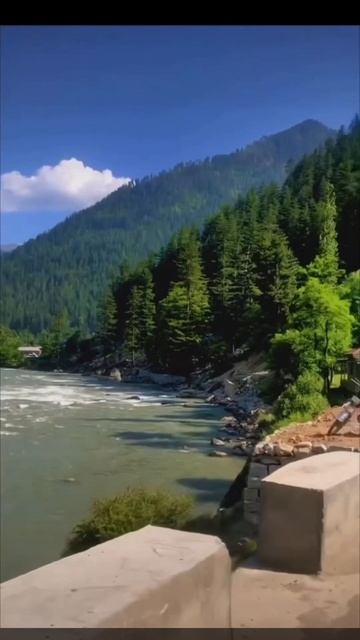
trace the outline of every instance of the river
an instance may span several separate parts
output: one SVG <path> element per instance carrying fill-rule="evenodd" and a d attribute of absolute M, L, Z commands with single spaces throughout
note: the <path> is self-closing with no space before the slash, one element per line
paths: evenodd
<path fill-rule="evenodd" d="M 129 486 L 157 487 L 179 493 L 190 493 L 195 497 L 197 511 L 214 511 L 243 464 L 240 458 L 208 458 L 210 438 L 215 434 L 224 414 L 221 408 L 191 400 L 191 407 L 183 407 L 184 402 L 168 391 L 146 385 L 132 385 L 95 377 L 19 370 L 1 369 L 1 515 L 0 581 L 6 580 L 60 558 L 72 527 L 87 515 L 94 499 L 112 496 Z"/>

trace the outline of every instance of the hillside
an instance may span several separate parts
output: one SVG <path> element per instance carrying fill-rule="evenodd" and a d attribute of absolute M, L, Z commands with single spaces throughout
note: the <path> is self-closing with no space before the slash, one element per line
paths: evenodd
<path fill-rule="evenodd" d="M 115 192 L 93 206 L 68 218 L 49 232 L 41 235 L 8 254 L 2 255 L 2 322 L 17 330 L 28 329 L 36 333 L 47 327 L 62 308 L 66 308 L 74 324 L 83 328 L 95 326 L 98 300 L 111 273 L 116 272 L 124 259 L 133 263 L 153 252 L 159 251 L 175 231 L 186 225 L 193 224 L 200 225 L 223 204 L 235 202 L 238 196 L 253 187 L 272 182 L 282 183 L 287 176 L 288 160 L 297 161 L 333 136 L 334 132 L 319 122 L 308 120 L 287 130 L 260 140 L 239 151 L 226 155 L 219 155 L 203 161 L 181 164 L 154 177 L 147 177 Z"/>

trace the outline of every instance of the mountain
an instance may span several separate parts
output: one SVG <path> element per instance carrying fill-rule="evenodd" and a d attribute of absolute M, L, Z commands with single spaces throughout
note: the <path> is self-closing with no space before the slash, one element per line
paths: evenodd
<path fill-rule="evenodd" d="M 0 251 L 3 253 L 8 253 L 12 251 L 18 247 L 20 245 L 14 244 L 8 244 L 4 245 L 1 245 L 0 247 Z"/>
<path fill-rule="evenodd" d="M 119 269 L 119 265 L 126 260 L 132 263 L 161 248 L 175 231 L 186 225 L 202 226 L 206 219 L 225 203 L 232 203 L 251 188 L 271 182 L 284 183 L 290 164 L 294 163 L 335 135 L 334 131 L 314 120 L 307 120 L 284 131 L 264 138 L 242 149 L 226 155 L 219 155 L 196 162 L 183 163 L 168 171 L 139 180 L 114 192 L 98 203 L 69 217 L 50 231 L 41 235 L 2 257 L 2 322 L 16 330 L 27 329 L 37 332 L 47 327 L 63 308 L 67 309 L 73 323 L 83 328 L 95 328 L 98 300 L 110 276 Z"/>

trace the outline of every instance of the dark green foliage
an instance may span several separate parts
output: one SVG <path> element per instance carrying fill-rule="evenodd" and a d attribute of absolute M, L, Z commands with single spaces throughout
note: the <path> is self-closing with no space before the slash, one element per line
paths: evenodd
<path fill-rule="evenodd" d="M 207 286 L 202 270 L 199 235 L 196 229 L 185 229 L 179 234 L 177 250 L 175 260 L 177 271 L 176 280 L 172 282 L 168 294 L 160 303 L 159 311 L 160 315 L 160 328 L 162 339 L 160 350 L 160 355 L 162 362 L 174 371 L 183 372 L 191 371 L 197 363 L 200 363 L 204 338 L 209 323 L 209 304 Z"/>
<path fill-rule="evenodd" d="M 24 359 L 22 355 L 18 351 L 18 347 L 26 345 L 27 343 L 23 343 L 20 336 L 6 327 L 0 325 L 0 366 L 5 367 L 16 367 L 23 363 Z"/>
<path fill-rule="evenodd" d="M 115 275 L 119 264 L 127 260 L 134 264 L 166 244 L 174 232 L 185 226 L 196 224 L 200 229 L 207 218 L 227 202 L 231 203 L 250 189 L 272 181 L 282 183 L 286 176 L 286 165 L 289 159 L 297 160 L 323 143 L 333 132 L 319 123 L 310 120 L 278 134 L 263 139 L 241 151 L 195 163 L 182 164 L 155 177 L 145 178 L 115 192 L 100 202 L 84 211 L 71 216 L 52 230 L 2 256 L 1 282 L 2 302 L 1 311 L 3 323 L 16 330 L 25 328 L 37 333 L 49 328 L 57 315 L 66 308 L 71 322 L 83 332 L 88 329 L 94 330 L 97 324 L 98 300 L 103 297 L 109 280 Z M 338 179 L 342 185 L 341 200 L 352 218 L 357 181 L 347 182 L 347 166 L 353 181 L 355 160 L 350 159 Z M 299 221 L 296 216 L 292 228 L 291 242 L 293 250 L 297 256 L 293 243 L 298 235 L 298 228 L 308 227 L 307 219 Z M 266 214 L 268 219 L 276 217 L 277 199 L 275 190 L 269 199 Z M 254 202 L 248 202 L 249 235 L 256 217 L 258 207 L 254 195 Z M 222 277 L 233 269 L 233 256 L 224 262 Z M 346 228 L 342 232 L 348 244 L 353 237 Z M 224 302 L 228 304 L 232 283 L 228 291 L 224 291 Z M 169 292 L 162 290 L 155 294 L 162 300 Z M 317 234 L 308 229 L 315 247 Z M 311 249 L 310 260 L 317 252 Z M 306 238 L 303 232 L 299 237 Z"/>
<path fill-rule="evenodd" d="M 81 551 L 143 527 L 149 525 L 178 529 L 183 527 L 191 515 L 193 507 L 193 499 L 189 496 L 181 496 L 169 494 L 163 491 L 137 488 L 128 489 L 116 497 L 95 501 L 90 517 L 82 522 L 74 528 L 73 535 L 69 541 L 67 551 L 72 552 Z"/>
<path fill-rule="evenodd" d="M 327 401 L 323 394 L 323 380 L 320 375 L 311 371 L 304 371 L 297 379 L 295 383 L 290 384 L 280 396 L 275 405 L 275 414 L 277 418 L 286 419 L 289 421 L 302 421 L 313 418 L 316 416 L 328 406 Z"/>
<path fill-rule="evenodd" d="M 117 316 L 117 308 L 116 299 L 114 293 L 113 286 L 110 286 L 105 295 L 104 299 L 100 301 L 99 309 L 98 328 L 98 334 L 100 341 L 103 345 L 105 350 L 111 350 L 116 346 L 118 325 Z"/>
<path fill-rule="evenodd" d="M 43 333 L 41 337 L 42 355 L 42 360 L 45 360 L 53 365 L 58 367 L 62 362 L 63 357 L 66 347 L 67 342 L 73 332 L 67 312 L 64 309 L 55 319 L 50 328 L 49 331 Z"/>
<path fill-rule="evenodd" d="M 310 277 L 306 284 L 297 293 L 293 312 L 287 330 L 282 334 L 276 334 L 272 342 L 272 361 L 281 376 L 289 375 L 295 377 L 307 371 L 313 371 L 323 378 L 323 390 L 328 393 L 332 379 L 334 367 L 337 360 L 342 355 L 350 348 L 352 340 L 352 328 L 353 318 L 350 312 L 349 302 L 340 298 L 339 291 L 330 285 L 321 283 L 318 279 Z"/>

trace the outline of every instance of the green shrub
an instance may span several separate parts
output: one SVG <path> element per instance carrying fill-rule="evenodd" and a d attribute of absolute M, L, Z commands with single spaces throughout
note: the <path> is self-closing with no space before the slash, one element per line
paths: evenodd
<path fill-rule="evenodd" d="M 275 409 L 276 417 L 281 419 L 291 419 L 295 421 L 307 420 L 314 417 L 323 411 L 328 405 L 327 399 L 322 395 L 323 383 L 323 379 L 318 374 L 308 371 L 301 374 L 296 381 L 288 386 L 280 396 L 276 404 Z"/>
<path fill-rule="evenodd" d="M 111 499 L 95 500 L 90 517 L 79 524 L 74 528 L 72 536 L 68 543 L 65 554 L 83 550 L 127 533 L 141 528 L 149 524 L 171 528 L 182 528 L 192 514 L 193 500 L 190 496 L 175 496 L 159 490 L 129 489 Z"/>

